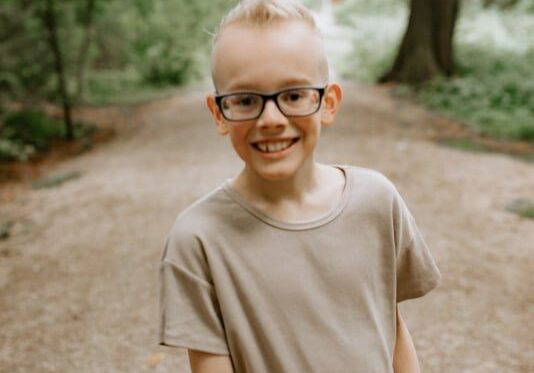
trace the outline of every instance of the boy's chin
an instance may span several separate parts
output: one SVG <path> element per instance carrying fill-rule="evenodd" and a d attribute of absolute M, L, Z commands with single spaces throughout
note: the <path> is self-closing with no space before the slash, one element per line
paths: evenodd
<path fill-rule="evenodd" d="M 299 166 L 289 163 L 287 164 L 276 164 L 256 166 L 249 165 L 246 167 L 250 170 L 252 170 L 256 177 L 258 177 L 266 181 L 273 182 L 279 182 L 284 181 L 290 179 L 295 176 L 296 172 L 297 174 L 299 170 Z"/>

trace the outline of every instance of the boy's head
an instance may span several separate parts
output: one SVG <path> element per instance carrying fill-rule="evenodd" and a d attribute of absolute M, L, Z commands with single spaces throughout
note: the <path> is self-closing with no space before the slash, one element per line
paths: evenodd
<path fill-rule="evenodd" d="M 227 46 L 220 46 L 220 42 L 226 31 L 238 28 L 246 32 L 247 29 L 261 34 L 278 29 L 278 31 L 288 31 L 285 26 L 290 24 L 299 25 L 302 32 L 301 38 L 306 34 L 305 40 L 293 40 L 297 42 L 301 41 L 308 44 L 309 49 L 314 51 L 313 62 L 320 75 L 321 83 L 327 84 L 329 77 L 328 61 L 324 52 L 320 33 L 310 10 L 303 5 L 297 0 L 243 0 L 224 17 L 214 38 L 212 54 L 212 77 L 214 85 L 217 91 L 220 84 L 222 66 L 218 59 L 221 49 Z M 292 35 L 285 35 L 285 39 Z"/>
<path fill-rule="evenodd" d="M 341 99 L 341 87 L 336 83 L 329 82 L 328 65 L 320 34 L 310 11 L 296 0 L 243 0 L 224 18 L 215 37 L 212 52 L 212 77 L 216 93 L 207 97 L 207 104 L 215 120 L 219 133 L 223 135 L 229 134 L 235 150 L 245 163 L 248 170 L 267 179 L 276 180 L 289 177 L 306 165 L 313 165 L 313 152 L 319 138 L 321 127 L 332 124 Z"/>

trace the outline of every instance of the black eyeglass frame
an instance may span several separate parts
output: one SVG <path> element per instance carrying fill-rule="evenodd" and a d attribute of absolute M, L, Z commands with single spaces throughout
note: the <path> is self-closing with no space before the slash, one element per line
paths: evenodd
<path fill-rule="evenodd" d="M 325 87 L 297 87 L 289 88 L 269 94 L 264 94 L 257 92 L 250 91 L 242 92 L 228 93 L 230 94 L 215 95 L 215 101 L 222 115 L 227 121 L 234 122 L 242 122 L 254 120 L 258 119 L 263 113 L 266 104 L 268 100 L 272 100 L 274 102 L 278 109 L 284 116 L 293 118 L 294 117 L 306 117 L 315 114 L 320 108 L 322 104 L 322 99 L 324 95 L 326 89 L 328 85 L 323 86 Z M 304 115 L 286 115 L 282 109 L 281 109 L 277 99 L 279 95 L 286 92 L 300 89 L 312 89 L 318 91 L 319 95 L 319 104 L 317 108 L 312 112 Z M 261 109 L 256 117 L 236 120 L 227 118 L 222 107 L 222 100 L 226 97 L 237 95 L 246 95 L 249 94 L 259 96 L 262 98 L 262 105 Z"/>

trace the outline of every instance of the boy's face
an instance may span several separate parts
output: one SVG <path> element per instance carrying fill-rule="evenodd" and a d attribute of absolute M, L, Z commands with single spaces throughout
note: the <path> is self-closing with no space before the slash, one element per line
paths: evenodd
<path fill-rule="evenodd" d="M 326 87 L 326 64 L 320 39 L 306 23 L 291 21 L 263 27 L 255 27 L 243 25 L 232 25 L 223 30 L 218 39 L 213 51 L 212 68 L 214 82 L 218 95 L 246 92 L 254 92 L 268 94 L 295 87 Z M 237 122 L 226 119 L 217 105 L 214 94 L 207 97 L 207 104 L 215 120 L 219 133 L 223 135 L 229 134 L 235 151 L 246 164 L 246 169 L 267 180 L 280 180 L 290 178 L 302 167 L 313 163 L 313 153 L 320 136 L 321 127 L 332 124 L 341 99 L 341 89 L 337 83 L 330 83 L 326 88 L 320 108 L 316 112 L 306 116 L 298 117 L 284 115 L 273 100 L 266 100 L 263 112 L 256 118 Z M 290 96 L 278 100 L 278 104 L 290 103 L 299 96 Z M 250 99 L 236 101 L 236 105 L 250 105 Z M 286 140 L 291 140 L 289 147 L 279 150 L 281 146 L 289 144 Z M 266 142 L 273 145 L 265 147 Z"/>

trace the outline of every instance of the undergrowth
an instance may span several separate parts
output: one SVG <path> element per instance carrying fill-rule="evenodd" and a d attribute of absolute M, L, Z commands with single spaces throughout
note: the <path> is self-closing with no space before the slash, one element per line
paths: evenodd
<path fill-rule="evenodd" d="M 498 139 L 534 141 L 534 53 L 534 9 L 525 1 L 518 1 L 516 6 L 504 9 L 497 6 L 484 7 L 481 1 L 463 2 L 456 28 L 454 49 L 455 73 L 451 79 L 438 78 L 419 87 L 398 86 L 393 92 L 398 95 L 413 97 L 428 107 L 465 123 L 473 132 Z M 409 7 L 408 2 L 394 2 L 390 0 L 378 0 L 374 3 L 361 0 L 347 0 L 335 10 L 338 23 L 352 29 L 353 49 L 337 67 L 343 77 L 373 83 L 391 66 L 407 22 Z"/>
<path fill-rule="evenodd" d="M 534 141 L 534 80 L 528 77 L 533 75 L 532 70 L 534 63 L 534 49 L 530 50 L 526 55 L 495 51 L 487 48 L 466 45 L 457 47 L 457 66 L 456 75 L 450 79 L 438 78 L 418 88 L 401 87 L 397 92 L 412 95 L 418 100 L 431 108 L 464 122 L 476 133 L 504 140 L 517 140 Z"/>
<path fill-rule="evenodd" d="M 0 125 L 0 161 L 23 161 L 28 159 L 37 153 L 42 153 L 47 151 L 52 141 L 65 138 L 65 129 L 63 121 L 48 116 L 42 111 L 34 109 L 8 112 Z M 75 123 L 73 129 L 74 138 L 77 139 L 85 138 L 91 135 L 96 129 L 94 125 L 86 123 Z"/>

